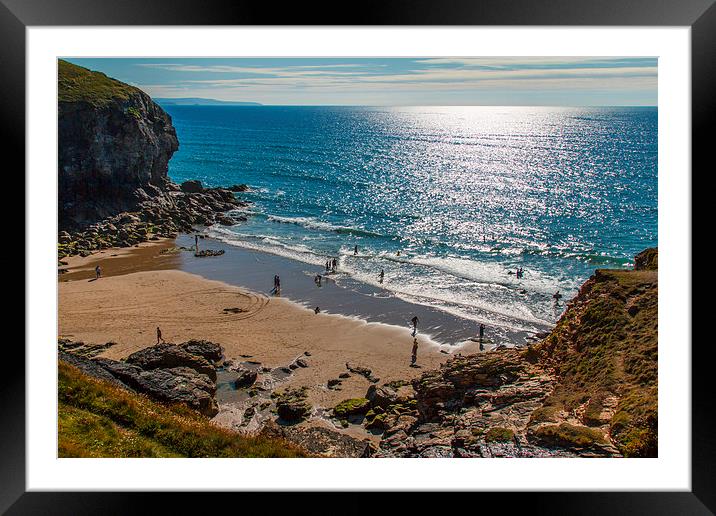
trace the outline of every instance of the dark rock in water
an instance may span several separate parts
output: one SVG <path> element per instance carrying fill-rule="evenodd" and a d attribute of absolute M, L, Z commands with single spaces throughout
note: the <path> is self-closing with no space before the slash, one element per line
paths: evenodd
<path fill-rule="evenodd" d="M 217 362 L 222 358 L 223 354 L 222 347 L 218 344 L 203 340 L 195 340 L 193 339 L 178 345 L 190 354 L 199 356 L 212 363 Z"/>
<path fill-rule="evenodd" d="M 233 382 L 236 388 L 247 387 L 252 385 L 256 380 L 258 376 L 257 371 L 249 369 L 239 365 L 232 369 L 231 370 L 238 374 L 234 382 Z"/>
<path fill-rule="evenodd" d="M 236 224 L 236 221 L 231 217 L 227 215 L 221 214 L 219 214 L 215 216 L 215 222 L 225 226 L 232 226 Z"/>
<path fill-rule="evenodd" d="M 227 189 L 233 192 L 244 192 L 249 190 L 249 187 L 245 184 L 236 184 L 229 187 Z"/>
<path fill-rule="evenodd" d="M 189 193 L 200 193 L 204 191 L 204 188 L 201 182 L 197 180 L 189 180 L 181 183 L 180 188 L 182 192 Z"/>
<path fill-rule="evenodd" d="M 206 257 L 219 256 L 224 254 L 226 252 L 223 250 L 214 250 L 208 249 L 206 250 L 202 250 L 194 254 L 195 257 Z"/>
<path fill-rule="evenodd" d="M 134 353 L 127 357 L 126 362 L 137 366 L 144 370 L 150 370 L 160 368 L 188 367 L 208 376 L 211 380 L 215 382 L 217 377 L 215 368 L 203 357 L 191 354 L 179 346 L 171 344 L 161 344 L 155 346 L 149 347 Z"/>

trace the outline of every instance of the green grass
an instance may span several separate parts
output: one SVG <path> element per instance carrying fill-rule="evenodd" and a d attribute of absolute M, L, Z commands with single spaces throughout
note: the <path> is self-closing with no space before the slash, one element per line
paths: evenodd
<path fill-rule="evenodd" d="M 131 96 L 139 94 L 141 90 L 111 78 L 100 72 L 91 71 L 58 58 L 58 102 L 84 102 L 96 107 L 102 107 L 116 101 L 128 100 Z"/>
<path fill-rule="evenodd" d="M 304 457 L 308 455 L 296 446 L 284 440 L 259 436 L 247 436 L 215 426 L 206 418 L 197 412 L 183 405 L 164 405 L 101 380 L 86 375 L 71 365 L 60 361 L 58 391 L 58 453 L 60 457 Z"/>
<path fill-rule="evenodd" d="M 333 408 L 334 417 L 343 418 L 350 415 L 361 414 L 368 412 L 370 402 L 365 398 L 356 398 L 352 399 L 347 399 L 341 402 Z"/>
<path fill-rule="evenodd" d="M 574 425 L 567 423 L 562 423 L 558 425 L 545 425 L 538 428 L 534 433 L 538 439 L 563 446 L 584 448 L 590 446 L 596 442 L 601 443 L 605 442 L 603 435 L 598 431 L 585 426 Z"/>
<path fill-rule="evenodd" d="M 486 442 L 508 442 L 514 440 L 514 434 L 513 430 L 507 428 L 499 427 L 493 427 L 486 431 L 484 436 Z"/>
<path fill-rule="evenodd" d="M 657 416 L 658 271 L 599 270 L 582 289 L 579 302 L 565 312 L 550 336 L 529 351 L 529 360 L 538 360 L 553 366 L 560 382 L 542 408 L 532 414 L 532 423 L 557 422 L 560 411 L 569 413 L 586 403 L 583 420 L 584 424 L 598 426 L 603 404 L 607 397 L 614 396 L 619 400 L 609 424 L 609 433 L 614 443 L 625 456 L 655 456 L 658 429 Z"/>

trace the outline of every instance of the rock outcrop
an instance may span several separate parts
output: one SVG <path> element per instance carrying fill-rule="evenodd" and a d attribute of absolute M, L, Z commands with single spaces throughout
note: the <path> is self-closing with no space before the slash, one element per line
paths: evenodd
<path fill-rule="evenodd" d="M 209 226 L 213 224 L 232 225 L 247 219 L 243 215 L 226 213 L 249 204 L 236 198 L 237 184 L 231 190 L 222 188 L 205 188 L 200 181 L 188 181 L 180 185 L 172 184 L 167 175 L 169 159 L 178 148 L 178 141 L 169 115 L 141 90 L 106 76 L 60 60 L 58 68 L 58 120 L 59 142 L 58 174 L 59 216 L 58 254 L 60 258 L 76 254 L 85 256 L 96 250 L 112 247 L 127 247 L 146 241 L 192 231 L 194 225 Z"/>
<path fill-rule="evenodd" d="M 141 200 L 141 191 L 151 197 L 161 194 L 167 180 L 168 161 L 179 145 L 170 116 L 139 89 L 65 61 L 58 60 L 58 129 L 59 219 L 61 228 L 74 227 L 125 211 L 133 211 Z"/>
<path fill-rule="evenodd" d="M 223 356 L 220 345 L 205 341 L 189 341 L 179 345 L 165 344 L 149 347 L 132 354 L 124 362 L 103 358 L 90 359 L 76 352 L 86 347 L 83 343 L 76 343 L 63 339 L 58 342 L 60 349 L 60 359 L 77 367 L 87 374 L 106 380 L 130 390 L 144 394 L 158 401 L 169 403 L 182 403 L 209 417 L 215 416 L 219 410 L 215 399 L 217 378 L 215 366 L 207 360 Z"/>
<path fill-rule="evenodd" d="M 509 349 L 449 359 L 440 369 L 427 372 L 412 382 L 412 397 L 408 387 L 380 386 L 368 392 L 372 406 L 366 417 L 366 427 L 384 431 L 379 450 L 375 453 L 375 457 L 526 457 L 569 456 L 575 454 L 567 450 L 556 450 L 531 442 L 528 436 L 528 427 L 532 412 L 539 407 L 552 390 L 555 379 L 541 368 L 524 359 L 522 350 Z"/>
<path fill-rule="evenodd" d="M 597 270 L 571 301 L 553 331 L 541 341 L 525 349 L 504 349 L 451 359 L 436 370 L 427 372 L 412 382 L 412 390 L 403 382 L 371 387 L 365 395 L 370 407 L 363 422 L 366 428 L 383 435 L 375 457 L 540 457 L 563 456 L 600 457 L 655 457 L 657 452 L 657 337 L 658 277 L 656 248 L 638 254 L 635 270 Z"/>

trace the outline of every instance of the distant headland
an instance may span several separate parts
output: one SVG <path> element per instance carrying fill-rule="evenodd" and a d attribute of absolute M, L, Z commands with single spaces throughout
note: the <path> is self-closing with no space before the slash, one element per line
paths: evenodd
<path fill-rule="evenodd" d="M 167 106 L 172 105 L 200 105 L 209 106 L 213 105 L 234 106 L 261 106 L 262 104 L 255 102 L 228 101 L 213 99 L 188 97 L 190 98 L 154 98 L 153 100 L 158 104 Z"/>

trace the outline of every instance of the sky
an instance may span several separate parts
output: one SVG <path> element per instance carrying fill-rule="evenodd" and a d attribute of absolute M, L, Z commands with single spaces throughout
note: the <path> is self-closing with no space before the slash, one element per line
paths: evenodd
<path fill-rule="evenodd" d="M 66 58 L 71 62 L 98 71 L 138 87 L 154 98 L 195 97 L 276 105 L 367 105 L 371 106 L 448 105 L 657 106 L 657 57 L 466 57 L 418 58 Z"/>

